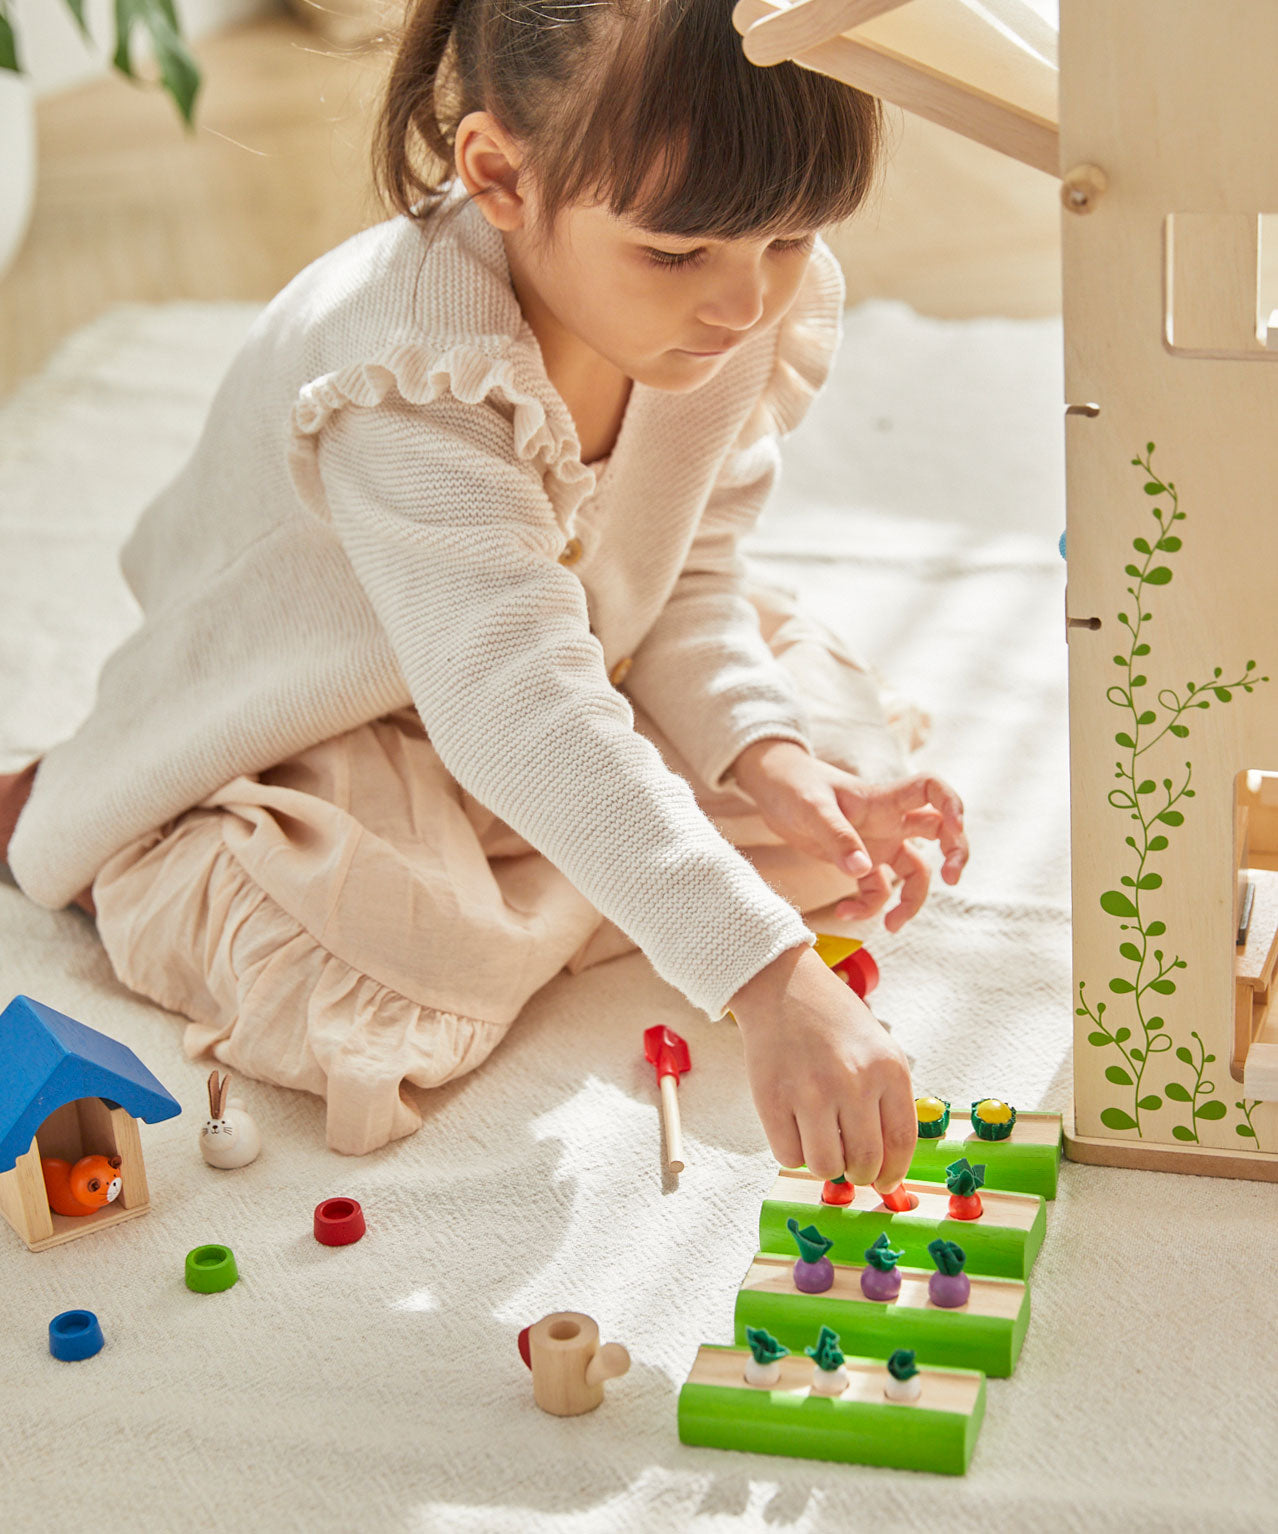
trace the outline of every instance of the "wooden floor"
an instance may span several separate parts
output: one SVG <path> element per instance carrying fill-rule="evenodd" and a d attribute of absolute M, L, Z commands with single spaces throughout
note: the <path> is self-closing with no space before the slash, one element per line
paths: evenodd
<path fill-rule="evenodd" d="M 339 55 L 295 22 L 281 17 L 221 33 L 196 46 L 206 79 L 194 135 L 184 134 L 168 99 L 111 76 L 42 100 L 38 105 L 39 187 L 33 226 L 17 262 L 0 285 L 0 397 L 41 365 L 63 337 L 115 303 L 180 298 L 268 299 L 310 260 L 383 215 L 372 198 L 366 148 L 384 61 L 376 55 Z M 902 299 L 922 312 L 944 316 L 1059 312 L 1059 205 L 1054 180 L 893 109 L 893 159 L 876 204 L 834 235 L 852 302 L 875 295 Z"/>

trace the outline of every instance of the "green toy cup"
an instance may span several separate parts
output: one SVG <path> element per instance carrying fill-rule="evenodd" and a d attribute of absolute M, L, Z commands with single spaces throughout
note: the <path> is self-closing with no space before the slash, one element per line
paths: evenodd
<path fill-rule="evenodd" d="M 211 1244 L 195 1248 L 187 1254 L 185 1265 L 185 1281 L 188 1288 L 195 1292 L 204 1293 L 220 1292 L 233 1286 L 239 1277 L 235 1259 L 230 1249 L 224 1246 Z"/>

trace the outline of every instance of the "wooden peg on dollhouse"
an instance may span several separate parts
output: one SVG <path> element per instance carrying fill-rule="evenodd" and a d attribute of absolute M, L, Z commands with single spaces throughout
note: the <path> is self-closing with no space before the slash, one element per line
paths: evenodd
<path fill-rule="evenodd" d="M 593 1410 L 602 1402 L 604 1381 L 624 1375 L 630 1368 L 629 1352 L 619 1343 L 600 1344 L 598 1326 L 590 1316 L 575 1312 L 553 1312 L 520 1332 L 518 1342 L 520 1354 L 533 1375 L 534 1401 L 543 1410 L 559 1416 L 579 1415 Z"/>

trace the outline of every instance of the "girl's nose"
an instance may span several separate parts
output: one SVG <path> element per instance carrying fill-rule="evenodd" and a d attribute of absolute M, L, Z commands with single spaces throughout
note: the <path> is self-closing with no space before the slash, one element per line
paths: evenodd
<path fill-rule="evenodd" d="M 709 328 L 717 326 L 733 330 L 744 331 L 758 323 L 764 311 L 765 289 L 761 274 L 718 285 L 702 302 L 697 311 L 697 319 Z"/>

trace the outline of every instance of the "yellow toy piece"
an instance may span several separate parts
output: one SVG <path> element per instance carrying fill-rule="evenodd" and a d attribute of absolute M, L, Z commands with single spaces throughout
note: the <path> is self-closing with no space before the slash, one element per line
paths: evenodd
<path fill-rule="evenodd" d="M 916 1099 L 916 1115 L 919 1123 L 930 1123 L 942 1119 L 949 1105 L 935 1096 L 925 1096 Z"/>
<path fill-rule="evenodd" d="M 829 967 L 833 967 L 864 946 L 860 940 L 831 934 L 817 933 L 814 947 L 815 951 Z"/>
<path fill-rule="evenodd" d="M 976 1104 L 974 1111 L 984 1122 L 1000 1124 L 1008 1121 L 1012 1115 L 1009 1105 L 1000 1100 L 992 1099 L 985 1099 Z"/>

